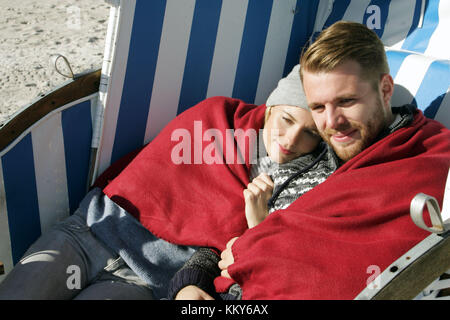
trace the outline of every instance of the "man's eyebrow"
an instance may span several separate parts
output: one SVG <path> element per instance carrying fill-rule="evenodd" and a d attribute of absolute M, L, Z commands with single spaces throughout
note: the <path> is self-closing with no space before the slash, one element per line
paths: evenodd
<path fill-rule="evenodd" d="M 350 94 L 344 94 L 337 97 L 333 99 L 334 104 L 335 103 L 338 102 L 342 100 L 349 99 L 356 99 L 359 97 L 358 94 L 348 93 Z M 312 109 L 312 108 L 320 106 L 322 106 L 325 104 L 318 102 L 313 102 L 308 104 L 308 108 Z"/>
<path fill-rule="evenodd" d="M 358 95 L 356 94 L 345 94 L 343 95 L 342 95 L 336 98 L 335 100 L 351 99 L 354 99 L 358 97 Z"/>

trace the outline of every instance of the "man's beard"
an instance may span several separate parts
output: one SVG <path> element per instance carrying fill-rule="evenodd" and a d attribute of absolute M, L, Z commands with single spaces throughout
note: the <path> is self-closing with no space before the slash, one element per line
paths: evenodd
<path fill-rule="evenodd" d="M 380 99 L 377 99 L 377 107 L 368 118 L 369 120 L 367 124 L 347 119 L 347 121 L 336 129 L 326 129 L 322 132 L 319 133 L 325 141 L 332 147 L 340 159 L 345 162 L 351 159 L 373 143 L 382 130 L 386 128 L 389 124 L 387 123 L 388 117 Z M 331 138 L 332 135 L 341 132 L 349 132 L 355 129 L 358 131 L 360 136 L 359 139 L 352 140 L 349 144 L 333 142 Z"/>

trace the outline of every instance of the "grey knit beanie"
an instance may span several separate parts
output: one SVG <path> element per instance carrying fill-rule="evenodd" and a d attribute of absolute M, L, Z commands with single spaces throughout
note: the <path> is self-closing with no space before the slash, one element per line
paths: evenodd
<path fill-rule="evenodd" d="M 288 105 L 301 107 L 308 110 L 307 101 L 303 89 L 299 72 L 300 66 L 298 63 L 287 76 L 279 81 L 277 86 L 267 99 L 266 106 L 270 107 L 278 105 Z"/>

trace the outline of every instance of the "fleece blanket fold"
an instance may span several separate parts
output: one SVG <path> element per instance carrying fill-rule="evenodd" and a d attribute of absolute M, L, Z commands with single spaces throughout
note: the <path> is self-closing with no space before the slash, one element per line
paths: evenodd
<path fill-rule="evenodd" d="M 247 104 L 240 100 L 221 97 L 207 99 L 184 112 L 169 123 L 152 142 L 142 149 L 117 177 L 110 182 L 103 190 L 108 197 L 135 217 L 156 236 L 172 243 L 193 246 L 206 246 L 223 250 L 230 238 L 242 234 L 247 227 L 244 210 L 243 190 L 249 182 L 249 169 L 254 158 L 258 132 L 263 126 L 265 107 Z M 118 170 L 113 166 L 110 170 L 115 174 Z"/>
<path fill-rule="evenodd" d="M 248 183 L 251 163 L 252 138 L 235 137 L 235 131 L 251 132 L 262 128 L 265 107 L 250 105 L 235 99 L 218 97 L 208 99 L 178 116 L 117 175 L 103 190 L 109 198 L 133 215 L 156 236 L 175 244 L 212 247 L 222 251 L 231 237 L 240 236 L 233 246 L 235 262 L 229 269 L 231 276 L 243 289 L 243 299 L 352 299 L 364 288 L 375 270 L 382 270 L 417 243 L 427 236 L 426 232 L 415 226 L 409 217 L 410 200 L 419 192 L 435 196 L 442 205 L 444 185 L 450 162 L 450 133 L 441 125 L 417 112 L 414 122 L 372 145 L 340 168 L 324 182 L 298 199 L 287 209 L 274 212 L 258 226 L 248 230 L 245 220 L 243 190 Z"/>

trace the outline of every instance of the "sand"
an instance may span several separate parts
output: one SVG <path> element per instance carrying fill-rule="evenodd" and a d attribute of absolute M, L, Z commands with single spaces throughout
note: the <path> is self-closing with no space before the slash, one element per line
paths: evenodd
<path fill-rule="evenodd" d="M 51 56 L 55 54 L 63 54 L 69 61 L 74 73 L 80 73 L 88 70 L 101 68 L 110 6 L 103 0 L 0 0 L 0 98 L 0 126 L 15 114 L 37 99 L 42 94 L 51 91 L 65 83 L 69 79 L 57 74 L 51 61 Z"/>

